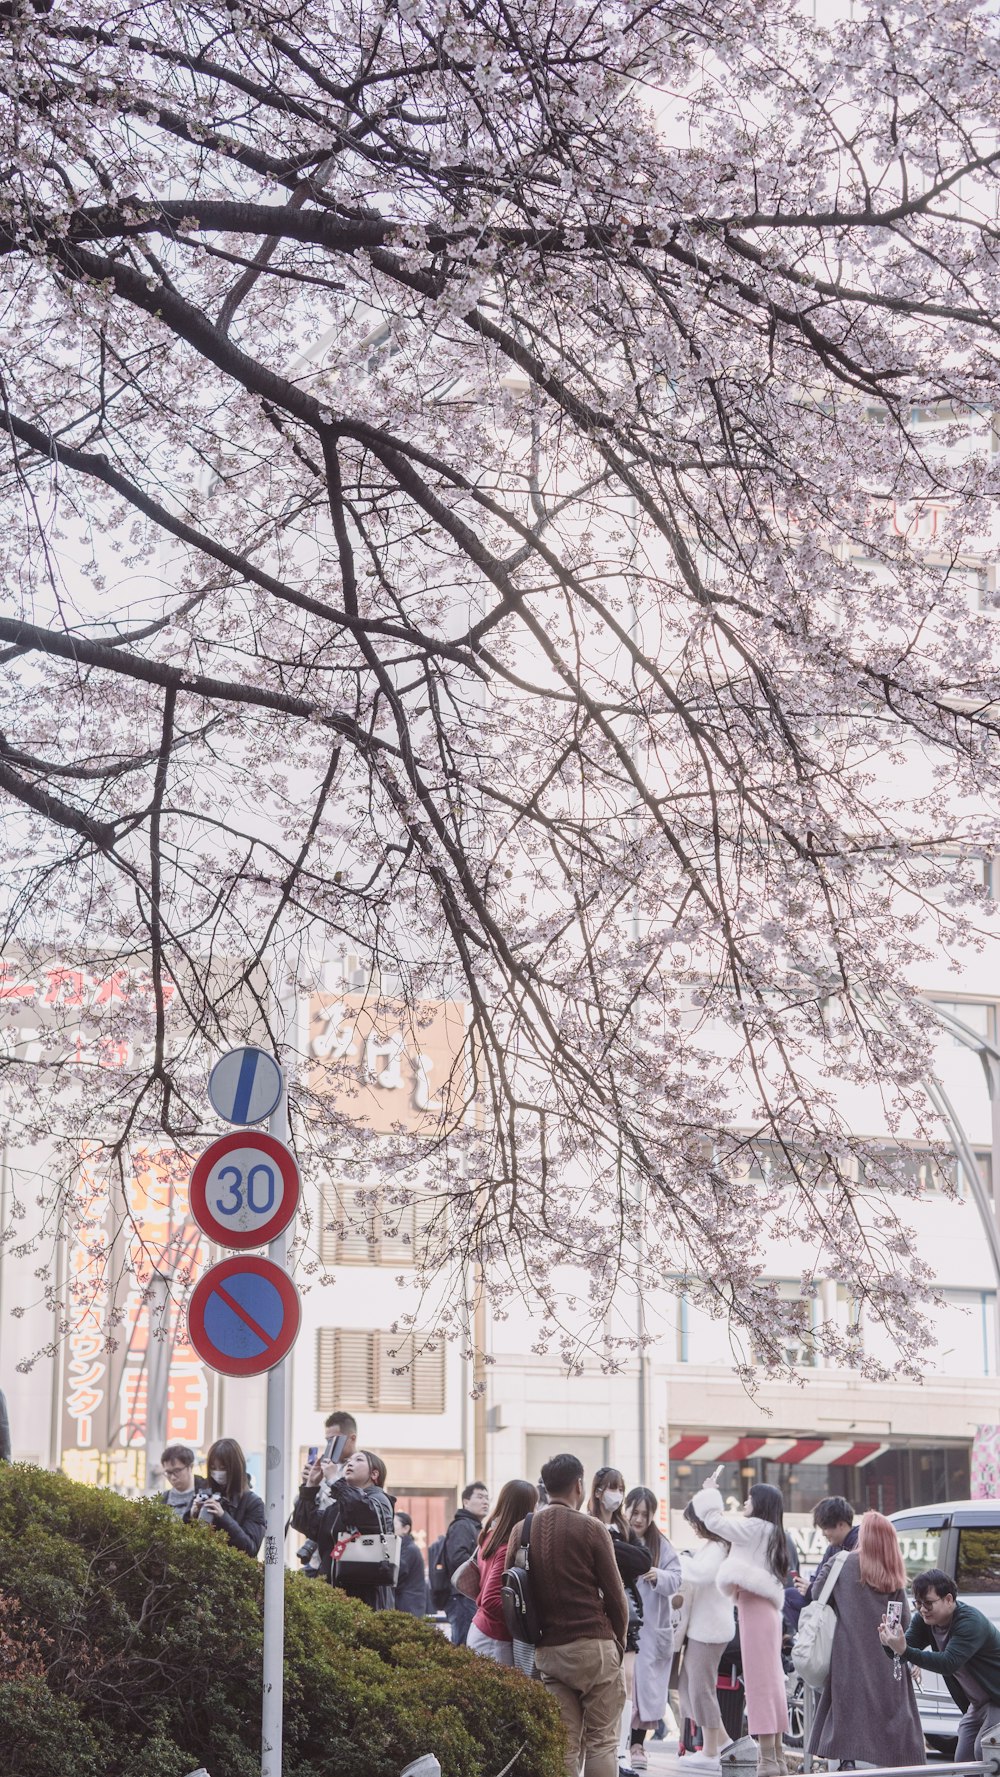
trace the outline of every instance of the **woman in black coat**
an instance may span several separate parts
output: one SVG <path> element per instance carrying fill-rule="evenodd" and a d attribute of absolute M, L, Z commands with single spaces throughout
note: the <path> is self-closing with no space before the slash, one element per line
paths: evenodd
<path fill-rule="evenodd" d="M 322 1507 L 308 1504 L 311 1493 L 314 1503 L 319 1487 L 304 1486 L 301 1490 L 307 1532 L 318 1544 L 323 1569 L 327 1572 L 331 1583 L 375 1609 L 392 1609 L 395 1604 L 393 1583 L 382 1578 L 371 1579 L 363 1568 L 349 1568 L 341 1558 L 345 1542 L 356 1532 L 394 1538 L 394 1500 L 384 1492 L 385 1464 L 374 1453 L 357 1450 L 348 1460 L 343 1475 L 329 1486 L 330 1503 Z"/>
<path fill-rule="evenodd" d="M 222 1438 L 212 1445 L 205 1460 L 211 1487 L 211 1496 L 205 1499 L 197 1492 L 186 1521 L 197 1521 L 223 1532 L 233 1547 L 255 1557 L 264 1538 L 266 1521 L 264 1501 L 249 1487 L 244 1456 L 240 1446 L 234 1439 Z"/>

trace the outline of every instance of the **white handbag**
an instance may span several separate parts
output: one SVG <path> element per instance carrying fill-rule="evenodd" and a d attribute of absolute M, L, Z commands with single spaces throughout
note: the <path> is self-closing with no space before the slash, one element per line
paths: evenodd
<path fill-rule="evenodd" d="M 348 1532 L 339 1535 L 332 1551 L 332 1558 L 335 1580 L 348 1578 L 367 1586 L 385 1585 L 394 1586 L 398 1583 L 400 1559 L 399 1538 L 394 1532 Z"/>
<path fill-rule="evenodd" d="M 822 1689 L 830 1672 L 834 1637 L 838 1619 L 829 1601 L 849 1552 L 842 1550 L 835 1556 L 820 1596 L 805 1606 L 800 1615 L 796 1634 L 791 1651 L 791 1658 L 794 1669 L 804 1683 L 815 1689 Z"/>

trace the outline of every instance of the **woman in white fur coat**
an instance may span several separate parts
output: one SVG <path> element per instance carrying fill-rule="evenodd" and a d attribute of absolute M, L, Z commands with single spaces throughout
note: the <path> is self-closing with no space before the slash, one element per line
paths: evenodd
<path fill-rule="evenodd" d="M 717 1685 L 720 1659 L 735 1634 L 734 1606 L 717 1584 L 719 1570 L 730 1551 L 728 1542 L 702 1524 L 689 1501 L 683 1514 L 698 1536 L 700 1546 L 693 1552 L 680 1553 L 686 1629 L 683 1660 L 678 1680 L 682 1714 L 701 1728 L 702 1751 L 685 1755 L 684 1777 L 721 1777 L 720 1755 L 730 1740 L 719 1709 Z"/>
<path fill-rule="evenodd" d="M 719 1568 L 716 1585 L 736 1602 L 749 1731 L 761 1745 L 757 1777 L 781 1777 L 786 1771 L 782 1737 L 788 1730 L 787 1699 L 781 1657 L 782 1613 L 787 1565 L 782 1496 L 777 1488 L 761 1483 L 752 1486 L 742 1515 L 726 1512 L 718 1488 L 713 1484 L 697 1492 L 691 1506 L 706 1528 L 730 1543 L 730 1551 Z"/>

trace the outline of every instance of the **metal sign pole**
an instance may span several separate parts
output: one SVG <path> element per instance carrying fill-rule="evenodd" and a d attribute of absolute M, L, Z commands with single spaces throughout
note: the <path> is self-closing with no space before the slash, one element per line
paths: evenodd
<path fill-rule="evenodd" d="M 269 1371 L 267 1378 L 264 1578 L 262 1740 L 261 1777 L 281 1777 L 283 1725 L 284 1585 L 286 1430 L 285 1407 L 286 1359 Z M 285 1143 L 288 1134 L 287 1091 L 283 1086 L 280 1100 L 268 1121 L 268 1133 Z M 289 1231 L 287 1227 L 268 1245 L 268 1257 L 283 1270 L 286 1266 Z"/>

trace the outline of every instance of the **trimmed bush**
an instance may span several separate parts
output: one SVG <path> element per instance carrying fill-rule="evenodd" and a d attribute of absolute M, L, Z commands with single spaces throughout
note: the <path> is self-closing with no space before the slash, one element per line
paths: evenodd
<path fill-rule="evenodd" d="M 203 1764 L 213 1777 L 256 1777 L 259 1772 L 263 1569 L 207 1528 L 184 1526 L 159 1503 L 128 1501 L 41 1470 L 0 1464 L 0 1734 L 8 1770 L 29 1777 L 178 1777 Z M 402 1613 L 374 1613 L 321 1582 L 289 1576 L 286 1587 L 285 1771 L 288 1777 L 326 1777 L 337 1769 L 358 1777 L 393 1777 L 421 1752 L 436 1752 L 445 1777 L 494 1777 L 523 1745 L 510 1777 L 563 1777 L 562 1731 L 555 1706 L 540 1685 L 447 1643 L 437 1631 Z"/>

